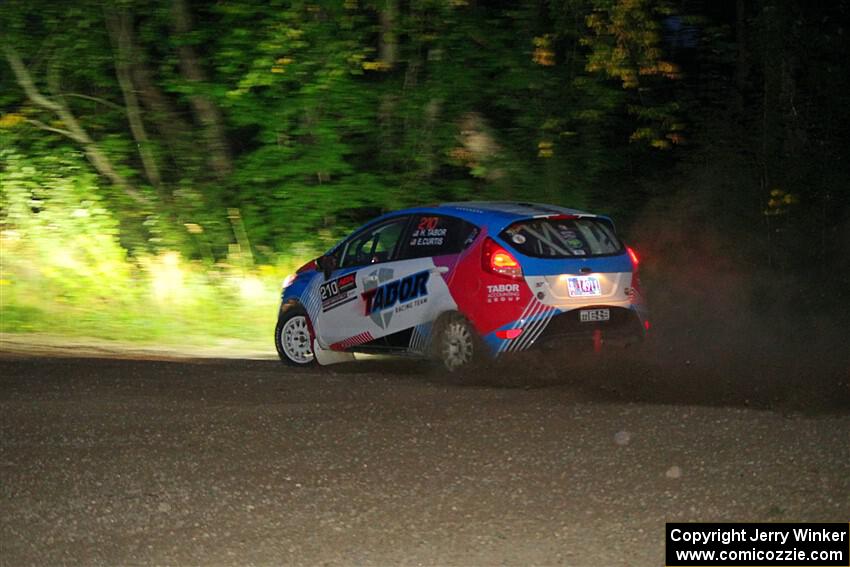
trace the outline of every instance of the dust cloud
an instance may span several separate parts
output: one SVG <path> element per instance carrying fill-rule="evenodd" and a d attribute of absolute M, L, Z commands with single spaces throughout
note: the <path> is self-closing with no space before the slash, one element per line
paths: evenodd
<path fill-rule="evenodd" d="M 769 265 L 763 245 L 750 231 L 721 228 L 684 203 L 658 210 L 651 207 L 635 227 L 635 241 L 641 254 L 642 284 L 652 312 L 652 332 L 646 347 L 636 358 L 649 378 L 670 391 L 648 393 L 647 398 L 705 404 L 735 404 L 800 411 L 850 411 L 850 345 L 848 341 L 850 309 L 841 294 L 840 273 L 848 273 L 845 266 L 821 266 L 828 277 Z"/>
<path fill-rule="evenodd" d="M 607 346 L 597 355 L 586 344 L 555 352 L 530 352 L 511 359 L 503 358 L 483 372 L 476 372 L 469 382 L 519 388 L 564 387 L 593 400 L 686 405 L 748 407 L 807 414 L 850 413 L 850 346 L 848 342 L 849 311 L 842 301 L 840 279 L 821 281 L 809 274 L 784 272 L 753 253 L 758 246 L 740 233 L 722 230 L 698 213 L 700 209 L 683 204 L 649 209 L 628 234 L 629 241 L 639 252 L 642 288 L 650 308 L 651 330 L 645 343 L 631 348 Z M 850 273 L 848 269 L 837 266 L 836 273 Z"/>

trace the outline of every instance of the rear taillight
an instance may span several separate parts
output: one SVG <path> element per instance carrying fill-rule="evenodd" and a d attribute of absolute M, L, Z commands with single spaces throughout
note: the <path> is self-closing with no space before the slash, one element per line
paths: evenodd
<path fill-rule="evenodd" d="M 482 257 L 482 266 L 485 271 L 515 279 L 522 279 L 522 270 L 519 263 L 510 252 L 490 238 L 488 238 L 484 241 Z"/>
<path fill-rule="evenodd" d="M 630 247 L 627 246 L 626 248 L 632 264 L 632 274 L 629 297 L 632 302 L 636 301 L 636 296 L 640 291 L 639 262 L 640 264 L 639 258 L 635 251 Z"/>
<path fill-rule="evenodd" d="M 626 248 L 629 255 L 631 259 L 633 265 L 633 269 L 636 271 L 639 264 L 639 259 L 636 253 L 632 248 L 627 246 Z"/>

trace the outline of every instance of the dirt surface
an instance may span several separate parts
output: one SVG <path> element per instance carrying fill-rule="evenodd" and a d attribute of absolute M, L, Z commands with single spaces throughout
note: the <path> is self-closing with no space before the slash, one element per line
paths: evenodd
<path fill-rule="evenodd" d="M 850 400 L 847 368 L 789 367 L 787 362 L 719 365 L 693 360 L 593 356 L 542 365 L 520 360 L 461 381 L 424 370 L 422 363 L 369 362 L 311 371 L 287 369 L 275 361 L 223 360 L 174 361 L 31 357 L 8 352 L 0 358 L 0 412 L 2 416 L 0 565 L 663 565 L 665 521 L 850 521 Z"/>
<path fill-rule="evenodd" d="M 40 333 L 0 333 L 0 353 L 6 356 L 16 356 L 114 358 L 144 360 L 191 360 L 212 358 L 227 359 L 234 358 L 252 360 L 277 360 L 277 355 L 270 339 L 265 345 L 234 339 L 196 339 L 195 344 L 190 344 L 186 342 L 170 344 L 154 343 L 150 344 L 88 337 L 73 337 Z"/>

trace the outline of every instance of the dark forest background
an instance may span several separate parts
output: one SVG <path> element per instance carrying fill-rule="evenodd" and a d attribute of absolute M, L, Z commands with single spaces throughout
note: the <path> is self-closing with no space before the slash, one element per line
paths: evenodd
<path fill-rule="evenodd" d="M 839 292 L 850 284 L 850 162 L 848 152 L 850 72 L 850 3 L 791 0 L 567 0 L 507 2 L 465 0 L 191 1 L 6 0 L 0 7 L 0 228 L 3 232 L 4 329 L 39 330 L 45 310 L 42 294 L 61 300 L 69 330 L 86 320 L 99 329 L 104 322 L 90 311 L 72 311 L 73 305 L 113 302 L 144 280 L 162 301 L 174 301 L 176 280 L 195 301 L 227 302 L 204 286 L 212 282 L 235 298 L 276 294 L 262 286 L 375 214 L 404 206 L 451 200 L 486 199 L 551 202 L 610 214 L 642 256 L 659 305 L 695 305 L 714 312 L 780 313 L 817 329 L 823 317 L 842 320 Z"/>

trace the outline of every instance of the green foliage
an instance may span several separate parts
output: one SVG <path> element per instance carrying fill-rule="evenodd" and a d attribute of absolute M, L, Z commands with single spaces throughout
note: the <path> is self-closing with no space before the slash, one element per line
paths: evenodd
<path fill-rule="evenodd" d="M 75 302 L 86 300 L 98 301 L 113 297 L 128 285 L 129 274 L 126 268 L 126 252 L 118 242 L 118 223 L 101 198 L 96 178 L 73 152 L 30 159 L 5 149 L 0 154 L 0 158 L 5 164 L 0 173 L 0 198 L 4 205 L 0 222 L 3 228 L 3 262 L 8 274 L 30 272 L 32 276 L 60 299 Z"/>
<path fill-rule="evenodd" d="M 0 153 L 4 166 L 0 174 L 0 198 L 4 204 L 0 218 L 2 254 L 0 261 L 0 328 L 3 332 L 18 331 L 80 334 L 94 337 L 166 341 L 202 341 L 207 337 L 237 337 L 260 344 L 276 315 L 277 292 L 284 274 L 295 267 L 296 260 L 276 266 L 245 267 L 238 257 L 231 256 L 227 262 L 212 266 L 197 262 L 185 262 L 176 251 L 130 258 L 118 240 L 118 223 L 98 195 L 96 178 L 73 153 L 31 160 L 7 150 Z"/>
<path fill-rule="evenodd" d="M 314 4 L 294 2 L 286 6 L 233 2 L 216 8 L 216 12 L 230 31 L 217 39 L 215 67 L 224 84 L 231 85 L 219 102 L 227 110 L 235 127 L 251 134 L 239 156 L 231 182 L 232 192 L 224 201 L 240 207 L 253 242 L 285 249 L 308 238 L 318 243 L 317 234 L 338 233 L 351 225 L 336 226 L 337 219 L 354 208 L 377 210 L 397 204 L 398 190 L 356 163 L 368 149 L 357 142 L 368 135 L 376 113 L 376 96 L 358 82 L 364 72 L 362 66 L 368 53 L 361 15 L 339 3 Z M 258 24 L 251 34 L 241 25 L 247 17 Z"/>
<path fill-rule="evenodd" d="M 441 200 L 473 198 L 540 200 L 584 206 L 606 191 L 606 178 L 623 166 L 630 130 L 618 125 L 629 112 L 645 123 L 666 123 L 676 106 L 644 106 L 587 70 L 599 65 L 611 40 L 641 47 L 638 60 L 619 63 L 620 68 L 659 68 L 658 11 L 648 4 L 579 0 L 551 6 L 541 2 L 508 7 L 488 7 L 459 2 L 378 3 L 281 1 L 262 4 L 242 0 L 193 8 L 194 30 L 176 33 L 173 3 L 127 1 L 105 13 L 93 0 L 81 0 L 66 4 L 15 2 L 1 14 L 41 89 L 52 97 L 68 91 L 83 96 L 62 98 L 118 172 L 132 184 L 145 185 L 138 148 L 149 147 L 165 173 L 167 185 L 157 189 L 152 207 L 137 211 L 102 191 L 108 207 L 121 219 L 122 241 L 135 251 L 177 247 L 189 256 L 209 259 L 223 256 L 234 236 L 224 213 L 230 206 L 240 209 L 254 251 L 268 257 L 311 239 L 319 248 L 377 211 Z M 143 144 L 131 136 L 116 77 L 116 47 L 105 20 L 115 9 L 129 12 L 135 51 L 131 53 L 144 122 L 154 139 Z M 199 98 L 219 109 L 235 166 L 226 179 L 209 177 L 205 117 L 195 113 Z M 30 128 L 13 143 L 21 152 L 44 156 L 72 143 L 54 133 Z M 56 119 L 18 91 L 17 111 L 48 124 Z M 187 71 L 180 48 L 190 46 L 202 57 L 204 81 Z M 613 15 L 608 27 L 590 25 L 606 10 Z M 181 228 L 188 224 L 201 227 L 203 237 L 189 236 Z M 165 130 L 175 119 L 184 121 L 180 135 Z M 659 137 L 647 125 L 631 138 Z M 627 22 L 639 22 L 643 31 L 628 34 Z M 38 33 L 27 35 L 28 22 L 35 22 Z M 31 56 L 36 51 L 43 54 L 36 64 Z"/>
<path fill-rule="evenodd" d="M 685 193 L 713 223 L 748 242 L 746 254 L 782 268 L 799 264 L 814 230 L 819 230 L 821 265 L 837 254 L 850 203 L 841 187 L 848 174 L 844 134 L 850 125 L 847 107 L 834 104 L 847 92 L 845 4 L 820 11 L 804 3 L 760 0 L 733 14 L 708 0 L 685 3 L 690 11 L 675 13 L 666 0 L 576 0 L 499 3 L 433 0 L 232 1 L 215 3 L 125 0 L 107 5 L 97 0 L 8 0 L 0 6 L 1 43 L 18 53 L 35 89 L 65 110 L 64 114 L 34 98 L 4 52 L 0 80 L 0 121 L 3 264 L 4 325 L 18 327 L 48 306 L 95 329 L 106 321 L 152 321 L 150 328 L 186 329 L 192 312 L 203 312 L 209 324 L 236 333 L 232 310 L 246 309 L 237 280 L 260 278 L 273 304 L 278 270 L 260 272 L 256 266 L 319 253 L 354 226 L 380 212 L 410 205 L 457 199 L 538 200 L 611 212 L 628 227 L 652 199 L 669 205 Z M 155 289 L 153 271 L 176 252 L 186 291 L 178 303 L 161 303 L 163 318 L 152 318 L 141 308 Z M 794 202 L 771 208 L 772 190 L 794 196 Z M 160 181 L 148 173 L 149 160 L 160 170 Z M 191 12 L 177 25 L 181 4 Z M 122 83 L 119 60 L 129 63 Z M 74 120 L 87 136 L 72 132 Z M 128 40 L 120 53 L 118 36 Z"/>

